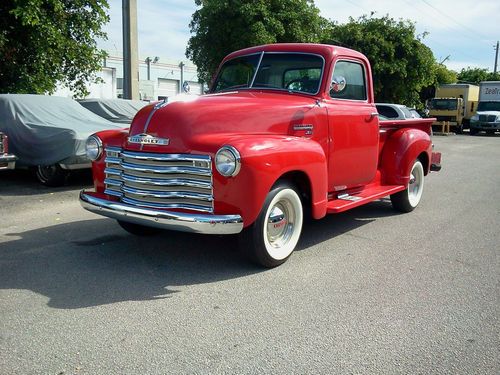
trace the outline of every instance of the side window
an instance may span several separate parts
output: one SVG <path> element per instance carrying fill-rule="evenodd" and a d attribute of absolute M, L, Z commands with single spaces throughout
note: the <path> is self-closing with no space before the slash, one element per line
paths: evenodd
<path fill-rule="evenodd" d="M 330 91 L 330 97 L 336 99 L 365 100 L 367 99 L 366 85 L 364 69 L 363 65 L 359 63 L 350 61 L 336 61 L 332 79 L 336 77 L 343 77 L 346 84 L 344 90 L 335 90 L 334 86 Z"/>
<path fill-rule="evenodd" d="M 377 105 L 377 109 L 378 113 L 390 119 L 395 119 L 399 117 L 399 116 L 396 110 L 391 107 L 387 106 L 381 106 Z"/>

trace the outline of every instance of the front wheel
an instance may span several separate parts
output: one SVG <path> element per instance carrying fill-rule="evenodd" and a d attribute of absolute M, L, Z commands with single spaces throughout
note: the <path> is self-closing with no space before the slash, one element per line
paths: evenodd
<path fill-rule="evenodd" d="M 400 192 L 394 194 L 390 196 L 391 201 L 393 206 L 397 211 L 404 212 L 410 212 L 414 210 L 418 205 L 421 199 L 423 193 L 424 183 L 424 169 L 422 163 L 417 159 L 414 163 L 411 170 L 409 183 L 406 189 Z"/>
<path fill-rule="evenodd" d="M 303 221 L 303 211 L 301 199 L 295 189 L 287 183 L 283 182 L 278 184 L 271 190 L 267 196 L 263 207 L 257 219 L 250 227 L 246 228 L 240 236 L 240 246 L 252 260 L 261 265 L 270 268 L 275 267 L 285 262 L 290 256 L 294 250 L 300 237 Z"/>

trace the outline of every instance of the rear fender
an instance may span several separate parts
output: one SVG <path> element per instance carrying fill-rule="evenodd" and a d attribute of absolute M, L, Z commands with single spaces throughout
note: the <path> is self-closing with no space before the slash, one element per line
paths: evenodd
<path fill-rule="evenodd" d="M 389 185 L 407 185 L 410 177 L 410 171 L 414 161 L 419 157 L 423 160 L 425 175 L 429 172 L 432 149 L 432 143 L 429 134 L 419 129 L 407 128 L 396 130 L 386 141 L 382 151 L 379 167 L 381 171 L 382 183 Z"/>

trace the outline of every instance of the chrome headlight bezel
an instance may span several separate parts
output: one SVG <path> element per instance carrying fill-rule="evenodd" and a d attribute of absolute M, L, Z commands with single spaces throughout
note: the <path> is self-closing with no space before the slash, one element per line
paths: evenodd
<path fill-rule="evenodd" d="M 102 154 L 103 150 L 103 145 L 101 140 L 98 136 L 94 135 L 92 135 L 87 138 L 86 145 L 86 154 L 89 159 L 93 161 L 94 161 L 100 158 Z"/>
<path fill-rule="evenodd" d="M 236 176 L 239 172 L 241 168 L 241 158 L 240 154 L 237 149 L 232 146 L 228 145 L 224 145 L 216 153 L 214 162 L 217 170 L 222 176 L 227 177 L 232 177 Z"/>

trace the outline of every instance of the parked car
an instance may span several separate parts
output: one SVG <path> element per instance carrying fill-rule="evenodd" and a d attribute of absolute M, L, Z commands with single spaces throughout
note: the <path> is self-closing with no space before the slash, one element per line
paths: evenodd
<path fill-rule="evenodd" d="M 404 105 L 399 104 L 387 103 L 376 103 L 376 107 L 379 114 L 383 115 L 385 118 L 393 120 L 400 120 L 416 118 L 421 118 L 420 114 L 414 109 L 409 108 Z"/>
<path fill-rule="evenodd" d="M 430 135 L 432 119 L 379 121 L 374 102 L 369 60 L 361 53 L 338 46 L 294 43 L 251 47 L 228 55 L 221 64 L 209 94 L 172 102 L 161 102 L 145 107 L 136 115 L 128 133 L 117 131 L 99 132 L 89 137 L 87 153 L 93 161 L 94 189 L 80 192 L 80 203 L 89 211 L 115 219 L 125 230 L 138 235 L 150 234 L 155 228 L 211 234 L 240 234 L 240 245 L 245 254 L 264 267 L 274 267 L 286 261 L 298 243 L 306 213 L 317 219 L 354 208 L 389 195 L 394 208 L 402 212 L 410 212 L 418 206 L 423 194 L 424 176 L 440 169 L 440 153 L 434 152 Z"/>
<path fill-rule="evenodd" d="M 4 133 L 0 132 L 0 170 L 10 169 L 14 169 L 17 158 L 15 155 L 9 154 L 8 145 L 8 138 Z"/>
<path fill-rule="evenodd" d="M 90 111 L 101 117 L 112 122 L 130 125 L 136 113 L 145 106 L 149 104 L 149 102 L 136 100 L 118 99 L 103 99 L 95 98 L 93 99 L 88 99 L 78 100 L 78 103 Z"/>
<path fill-rule="evenodd" d="M 120 131 L 122 126 L 115 124 L 100 117 L 89 111 L 70 98 L 39 95 L 9 94 L 0 94 L 0 131 L 8 136 L 10 151 L 17 156 L 16 168 L 32 168 L 40 182 L 48 186 L 58 186 L 63 185 L 70 171 L 77 169 L 90 168 L 91 163 L 85 152 L 85 143 L 89 135 L 101 130 L 113 130 Z"/>

